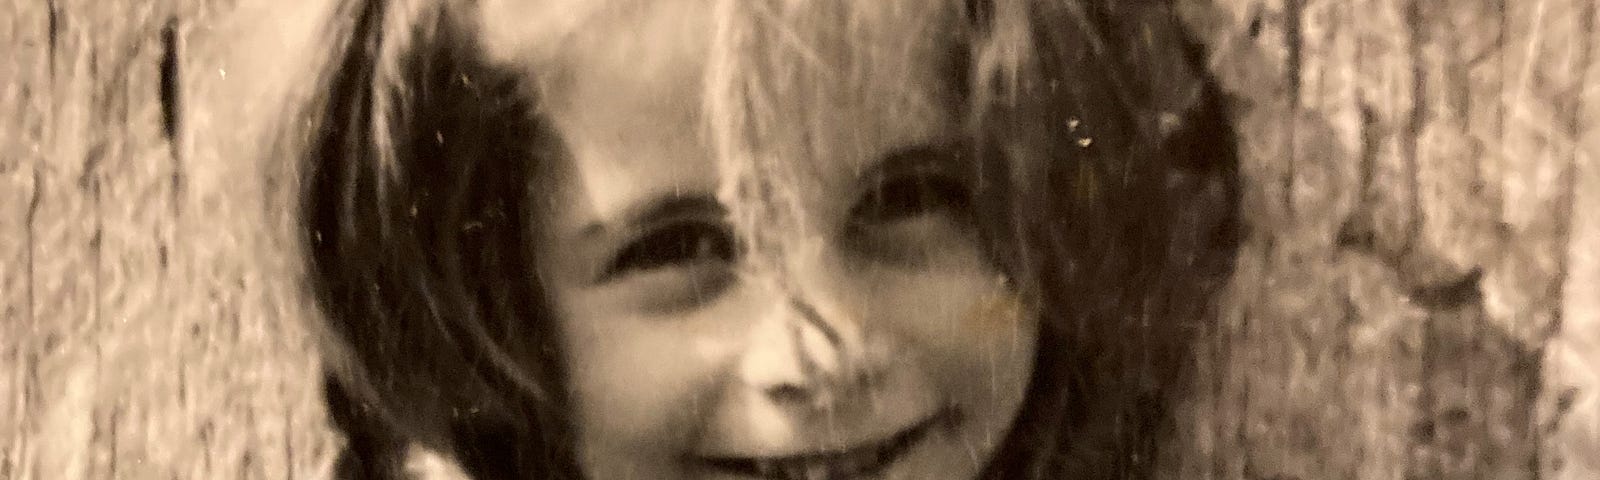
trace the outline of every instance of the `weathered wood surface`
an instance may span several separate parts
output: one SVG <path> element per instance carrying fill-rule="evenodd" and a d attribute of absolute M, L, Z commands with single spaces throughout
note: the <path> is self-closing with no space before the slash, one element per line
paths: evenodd
<path fill-rule="evenodd" d="M 1218 329 L 1199 349 L 1202 367 L 1163 464 L 1172 478 L 1600 478 L 1600 190 L 1599 77 L 1594 64 L 1596 2 L 1587 0 L 1178 0 L 1180 15 L 1212 52 L 1211 68 L 1234 98 L 1247 186 L 1244 212 L 1251 229 Z M 314 29 L 332 2 L 248 0 L 8 0 L 0 6 L 0 43 L 9 54 L 0 66 L 0 435 L 0 478 L 316 478 L 326 475 L 334 440 L 316 402 L 316 366 L 289 231 L 293 160 L 266 154 L 264 125 L 306 94 L 306 71 L 330 40 Z M 163 62 L 167 65 L 172 95 L 162 96 Z M 167 110 L 177 113 L 171 138 L 163 125 Z"/>
<path fill-rule="evenodd" d="M 0 44 L 5 52 L 0 78 L 0 298 L 0 479 L 113 478 L 302 478 L 326 471 L 332 445 L 316 402 L 316 362 L 300 319 L 305 316 L 286 242 L 287 211 L 268 200 L 285 179 L 256 153 L 262 147 L 245 137 L 275 110 L 273 76 L 258 75 L 287 54 L 275 30 L 304 30 L 292 16 L 237 18 L 231 1 L 8 0 L 0 6 Z M 229 72 L 234 57 L 266 55 L 248 68 Z M 164 105 L 179 119 L 170 142 L 164 125 Z M 163 63 L 177 91 L 162 103 Z"/>
<path fill-rule="evenodd" d="M 1247 187 L 1243 213 L 1252 228 L 1218 332 L 1203 353 L 1206 367 L 1180 429 L 1187 457 L 1174 462 L 1181 478 L 1600 478 L 1600 404 L 1595 393 L 1600 341 L 1600 169 L 1594 124 L 1600 109 L 1594 62 L 1596 3 L 1588 0 L 1186 0 L 1179 3 L 1189 26 L 1212 50 L 1211 68 L 1236 99 Z"/>

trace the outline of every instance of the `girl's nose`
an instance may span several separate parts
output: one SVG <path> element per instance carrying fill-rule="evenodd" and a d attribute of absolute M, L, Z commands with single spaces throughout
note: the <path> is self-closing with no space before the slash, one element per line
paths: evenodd
<path fill-rule="evenodd" d="M 859 328 L 836 309 L 821 307 L 794 295 L 785 295 L 764 318 L 758 320 L 739 366 L 739 376 L 745 385 L 761 393 L 767 400 L 779 405 L 795 407 L 826 408 L 864 383 L 865 376 L 860 373 L 864 367 L 860 354 Z"/>

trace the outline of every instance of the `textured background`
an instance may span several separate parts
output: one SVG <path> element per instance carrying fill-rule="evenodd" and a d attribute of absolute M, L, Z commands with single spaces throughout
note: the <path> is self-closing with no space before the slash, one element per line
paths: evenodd
<path fill-rule="evenodd" d="M 1218 326 L 1198 349 L 1202 367 L 1163 464 L 1172 478 L 1285 479 L 1600 478 L 1600 139 L 1600 73 L 1595 65 L 1597 6 L 1594 0 L 1174 0 L 1185 22 L 1212 52 L 1211 67 L 1233 98 L 1242 139 L 1249 235 Z M 267 126 L 308 93 L 309 70 L 334 41 L 315 28 L 335 8 L 333 0 L 0 0 L 0 180 L 0 478 L 319 478 L 327 475 L 335 445 L 317 401 L 318 370 L 288 217 L 294 165 L 268 138 Z"/>

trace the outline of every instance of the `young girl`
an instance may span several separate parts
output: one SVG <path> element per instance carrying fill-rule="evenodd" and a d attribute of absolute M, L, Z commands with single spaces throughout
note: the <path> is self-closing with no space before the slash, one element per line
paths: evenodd
<path fill-rule="evenodd" d="M 329 412 L 349 441 L 339 469 L 348 478 L 395 478 L 411 445 L 443 452 L 475 478 L 896 478 L 915 479 L 1140 477 L 1149 473 L 1186 352 L 1235 247 L 1233 133 L 1172 13 L 1160 3 L 1099 0 L 350 0 L 337 28 L 349 41 L 330 71 L 310 147 L 303 211 L 313 285 L 327 317 Z"/>

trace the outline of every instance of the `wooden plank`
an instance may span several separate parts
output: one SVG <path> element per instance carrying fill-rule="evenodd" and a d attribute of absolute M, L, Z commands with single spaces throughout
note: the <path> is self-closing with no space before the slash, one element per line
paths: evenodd
<path fill-rule="evenodd" d="M 279 121 L 291 113 L 287 109 L 304 102 L 314 84 L 311 69 L 325 54 L 329 39 L 320 28 L 335 3 L 323 1 L 301 2 L 248 1 L 217 6 L 189 17 L 184 64 L 185 132 L 179 151 L 183 152 L 183 187 L 178 196 L 177 238 L 182 253 L 174 257 L 173 281 L 191 282 L 214 301 L 202 306 L 179 300 L 172 317 L 187 334 L 169 340 L 179 347 L 190 384 L 220 387 L 205 391 L 189 390 L 187 413 L 178 414 L 204 433 L 192 441 L 210 446 L 210 456 L 204 459 L 173 458 L 176 464 L 199 464 L 196 475 L 247 478 L 319 478 L 327 475 L 338 441 L 327 427 L 321 403 L 319 363 L 307 322 L 314 317 L 308 298 L 303 297 L 295 220 L 299 162 L 273 144 Z"/>
<path fill-rule="evenodd" d="M 1237 100 L 1246 184 L 1244 212 L 1256 235 L 1246 244 L 1217 341 L 1202 352 L 1202 393 L 1185 409 L 1180 441 L 1190 444 L 1174 477 L 1267 478 L 1524 478 L 1539 475 L 1546 451 L 1572 451 L 1572 446 L 1540 436 L 1556 419 L 1541 423 L 1535 410 L 1555 399 L 1542 385 L 1540 354 L 1554 336 L 1575 355 L 1593 355 L 1580 333 L 1559 329 L 1563 288 L 1593 286 L 1572 278 L 1567 260 L 1572 240 L 1585 238 L 1574 222 L 1576 140 L 1588 130 L 1562 121 L 1578 102 L 1587 56 L 1574 53 L 1595 39 L 1592 1 L 1493 2 L 1224 0 L 1179 2 L 1186 21 L 1212 52 L 1211 69 Z M 1568 437 L 1595 431 L 1583 425 Z"/>
<path fill-rule="evenodd" d="M 1542 463 L 1544 479 L 1577 480 L 1600 476 L 1600 459 L 1593 454 L 1600 450 L 1600 128 L 1600 89 L 1595 86 L 1600 74 L 1600 64 L 1594 61 L 1600 42 L 1600 35 L 1593 34 L 1595 25 L 1600 25 L 1600 15 L 1592 1 L 1573 18 L 1578 24 L 1578 31 L 1591 33 L 1579 42 L 1579 53 L 1573 57 L 1573 73 L 1580 75 L 1573 93 L 1576 98 L 1568 111 L 1572 114 L 1566 129 L 1578 136 L 1573 153 L 1573 197 L 1566 263 L 1566 282 L 1563 288 L 1564 302 L 1560 328 L 1546 346 L 1543 368 L 1545 401 L 1540 404 L 1545 409 L 1539 419 L 1541 429 L 1548 429 L 1545 439 L 1546 450 Z"/>
<path fill-rule="evenodd" d="M 32 468 L 28 460 L 38 441 L 29 436 L 31 414 L 38 411 L 42 402 L 37 391 L 37 375 L 31 360 L 36 354 L 37 346 L 32 333 L 36 325 L 31 299 L 33 282 L 32 241 L 32 218 L 34 211 L 36 168 L 44 152 L 44 131 L 48 116 L 48 66 L 51 59 L 48 9 L 12 2 L 0 7 L 0 45 L 8 45 L 10 67 L 0 71 L 0 339 L 9 339 L 0 343 L 0 478 L 15 478 Z"/>
<path fill-rule="evenodd" d="M 0 246 L 7 317 L 31 311 L 25 322 L 5 322 L 5 376 L 0 381 L 0 406 L 5 408 L 0 478 L 293 478 L 326 472 L 332 440 L 323 426 L 310 338 L 297 320 L 306 316 L 293 260 L 288 203 L 266 205 L 266 185 L 292 186 L 292 169 L 265 177 L 266 166 L 281 167 L 258 153 L 261 143 L 208 141 L 211 132 L 233 132 L 236 124 L 268 125 L 256 118 L 273 100 L 262 98 L 255 111 L 218 108 L 237 103 L 238 90 L 214 88 L 219 56 L 191 57 L 181 49 L 195 33 L 218 24 L 233 2 L 104 2 L 54 1 L 56 42 L 40 42 L 40 66 L 6 71 L 38 76 L 35 80 L 6 78 L 4 107 L 27 114 L 7 118 L 45 122 L 40 128 L 5 128 L 24 135 L 3 138 L 7 153 L 37 142 L 41 153 L 0 167 L 4 186 L 0 217 L 9 231 Z M 46 3 L 12 4 L 7 7 L 33 9 L 13 17 L 8 44 L 49 29 Z M 204 102 L 175 101 L 189 95 L 206 95 Z M 220 44 L 231 31 L 203 39 Z M 26 87 L 43 92 L 30 97 L 16 93 Z M 27 30 L 23 18 L 45 26 Z"/>

